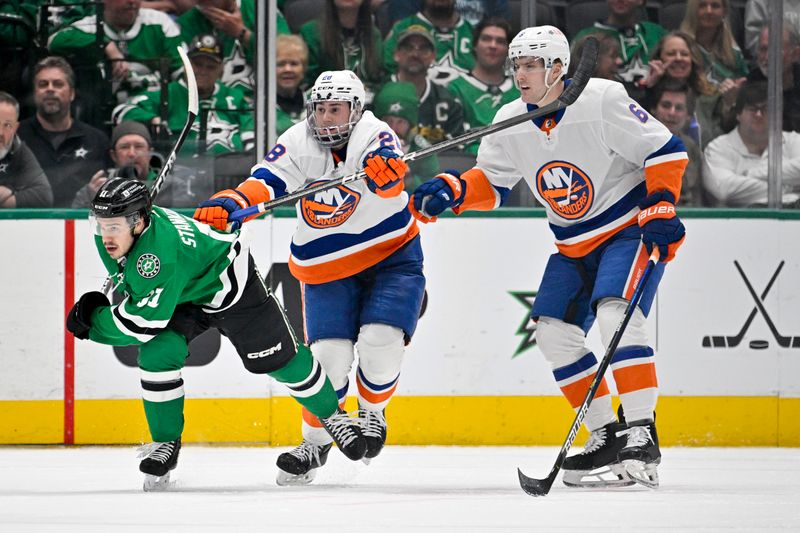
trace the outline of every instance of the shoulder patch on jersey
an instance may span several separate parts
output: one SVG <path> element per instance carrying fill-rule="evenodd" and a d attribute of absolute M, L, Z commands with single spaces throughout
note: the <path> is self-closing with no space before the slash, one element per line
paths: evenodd
<path fill-rule="evenodd" d="M 344 185 L 318 192 L 301 200 L 301 211 L 303 219 L 311 228 L 322 229 L 339 226 L 346 222 L 354 212 L 361 198 L 360 193 Z M 322 182 L 316 181 L 306 187 L 310 187 Z"/>
<path fill-rule="evenodd" d="M 539 193 L 546 201 L 548 205 L 557 215 L 569 220 L 580 218 L 588 212 L 593 202 L 594 194 L 594 187 L 592 182 L 586 174 L 577 165 L 564 161 L 551 161 L 542 166 L 537 172 L 536 185 Z"/>
<path fill-rule="evenodd" d="M 160 260 L 156 255 L 149 253 L 145 253 L 138 258 L 136 266 L 137 271 L 143 278 L 153 278 L 160 272 Z"/>

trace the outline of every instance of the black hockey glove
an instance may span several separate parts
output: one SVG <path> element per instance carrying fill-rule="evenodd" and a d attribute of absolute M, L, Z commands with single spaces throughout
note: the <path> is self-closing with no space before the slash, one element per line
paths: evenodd
<path fill-rule="evenodd" d="M 98 307 L 111 305 L 107 297 L 102 293 L 98 291 L 92 291 L 82 295 L 72 308 L 66 318 L 66 327 L 76 338 L 84 340 L 89 338 L 89 332 L 91 328 L 91 316 L 93 311 Z"/>

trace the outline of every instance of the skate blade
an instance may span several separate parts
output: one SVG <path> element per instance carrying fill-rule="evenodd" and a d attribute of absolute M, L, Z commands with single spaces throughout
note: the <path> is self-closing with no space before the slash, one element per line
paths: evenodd
<path fill-rule="evenodd" d="M 647 464 L 642 461 L 634 460 L 626 460 L 622 462 L 628 474 L 632 480 L 636 483 L 651 489 L 655 489 L 659 487 L 659 480 L 656 464 Z"/>
<path fill-rule="evenodd" d="M 562 480 L 566 486 L 574 488 L 607 488 L 626 487 L 635 485 L 635 483 L 628 474 L 623 465 L 619 464 L 615 464 L 602 469 L 591 471 L 571 471 L 565 470 Z"/>
<path fill-rule="evenodd" d="M 304 474 L 292 474 L 279 469 L 276 478 L 276 483 L 280 486 L 304 486 L 309 484 L 316 478 L 316 469 L 312 469 Z"/>
<path fill-rule="evenodd" d="M 360 460 L 366 465 L 370 465 L 372 458 L 369 458 L 365 456 Z"/>
<path fill-rule="evenodd" d="M 143 490 L 146 492 L 159 492 L 168 490 L 175 485 L 175 482 L 170 482 L 170 472 L 163 476 L 155 476 L 147 474 L 146 473 L 143 485 Z"/>

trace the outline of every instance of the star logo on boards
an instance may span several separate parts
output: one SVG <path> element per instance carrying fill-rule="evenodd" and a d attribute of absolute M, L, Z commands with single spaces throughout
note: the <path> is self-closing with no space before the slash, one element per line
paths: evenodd
<path fill-rule="evenodd" d="M 74 155 L 76 159 L 85 159 L 89 152 L 85 147 L 81 146 L 80 148 L 76 149 Z"/>
<path fill-rule="evenodd" d="M 512 356 L 513 359 L 537 344 L 535 336 L 536 324 L 531 317 L 531 312 L 537 292 L 535 291 L 509 291 L 509 293 L 521 304 L 526 308 L 525 318 L 515 333 L 523 337 L 520 342 L 516 350 Z"/>

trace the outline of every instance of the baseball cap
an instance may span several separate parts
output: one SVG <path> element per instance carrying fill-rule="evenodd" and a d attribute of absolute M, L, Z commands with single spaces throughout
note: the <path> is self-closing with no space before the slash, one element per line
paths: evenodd
<path fill-rule="evenodd" d="M 187 55 L 191 57 L 199 55 L 206 55 L 220 62 L 222 62 L 223 57 L 221 47 L 217 38 L 212 34 L 199 34 L 192 39 L 190 43 Z"/>
<path fill-rule="evenodd" d="M 123 121 L 113 128 L 111 138 L 111 147 L 113 148 L 121 137 L 128 135 L 137 135 L 142 137 L 147 141 L 148 145 L 152 145 L 152 141 L 150 133 L 147 127 L 141 123 L 133 121 Z"/>
<path fill-rule="evenodd" d="M 434 49 L 436 47 L 434 38 L 430 30 L 423 25 L 419 24 L 412 24 L 400 33 L 397 43 L 398 46 L 406 39 L 412 36 L 417 35 L 422 37 L 427 40 Z"/>

